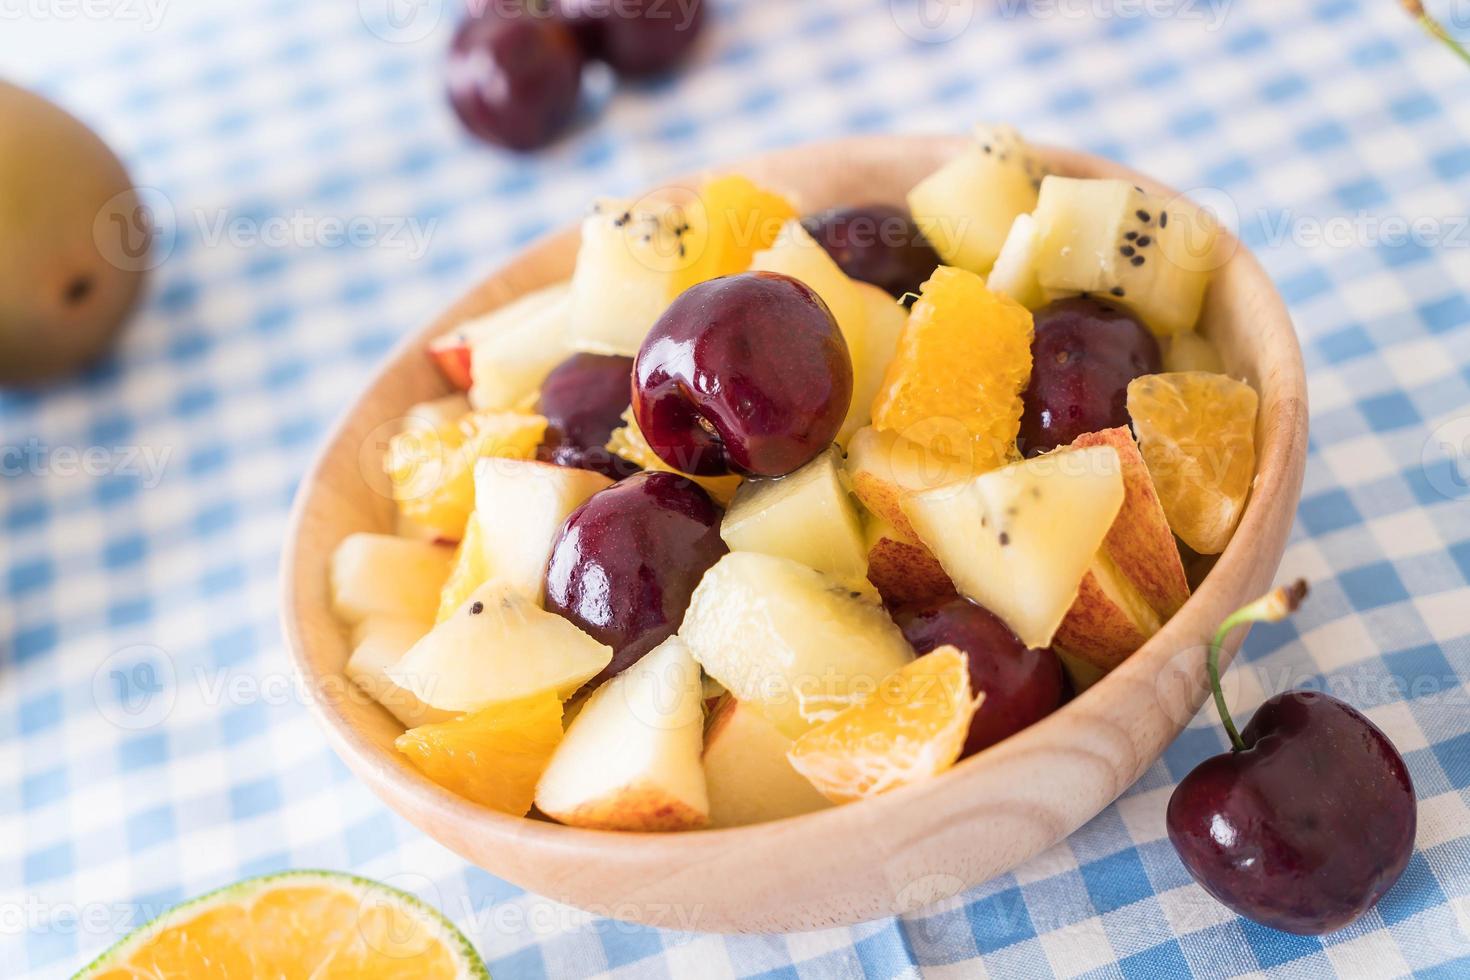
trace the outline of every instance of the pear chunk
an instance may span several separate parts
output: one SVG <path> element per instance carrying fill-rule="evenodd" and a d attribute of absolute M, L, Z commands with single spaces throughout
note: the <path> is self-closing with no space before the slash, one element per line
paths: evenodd
<path fill-rule="evenodd" d="M 433 707 L 463 713 L 553 689 L 565 699 L 604 668 L 612 659 L 612 648 L 599 643 L 564 618 L 544 610 L 533 600 L 509 585 L 491 580 L 473 592 L 457 611 L 426 634 L 387 673 L 390 680 Z"/>
<path fill-rule="evenodd" d="M 793 768 L 786 755 L 794 743 L 754 709 L 727 695 L 723 697 L 712 715 L 706 731 L 703 760 L 710 807 L 711 828 L 742 826 L 790 817 L 828 807 L 832 804 Z"/>
<path fill-rule="evenodd" d="M 575 717 L 537 785 L 536 805 L 543 813 L 567 825 L 603 830 L 668 831 L 695 829 L 707 825 L 710 810 L 701 758 L 703 719 L 702 687 L 700 669 L 679 637 L 671 637 L 593 693 Z"/>
<path fill-rule="evenodd" d="M 757 708 L 787 736 L 794 738 L 868 696 L 880 680 L 911 661 L 914 653 L 879 603 L 817 571 L 786 558 L 738 550 L 723 557 L 705 575 L 693 596 L 679 632 L 705 671 L 739 699 Z"/>
<path fill-rule="evenodd" d="M 1124 488 L 1118 451 L 1110 445 L 1078 449 L 1066 448 L 984 473 L 966 482 L 908 497 L 903 508 L 919 538 L 934 554 L 961 592 L 1002 618 L 1028 647 L 1049 647 L 1124 501 Z"/>
<path fill-rule="evenodd" d="M 721 536 L 731 550 L 756 552 L 789 558 L 827 574 L 856 591 L 868 590 L 867 561 L 860 516 L 848 491 L 838 449 L 833 446 L 790 475 L 775 480 L 746 480 L 737 492 L 721 524 Z"/>

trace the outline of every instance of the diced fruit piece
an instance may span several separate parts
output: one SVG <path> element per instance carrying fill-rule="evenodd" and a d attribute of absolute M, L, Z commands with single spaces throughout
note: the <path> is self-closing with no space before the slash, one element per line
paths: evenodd
<path fill-rule="evenodd" d="M 675 295 L 696 284 L 722 276 L 737 274 L 749 269 L 755 252 L 771 247 L 776 240 L 784 224 L 796 216 L 795 208 L 782 196 L 759 186 L 744 176 L 732 174 L 709 179 L 699 189 L 697 201 L 686 208 L 690 229 L 684 237 L 688 262 L 675 274 L 671 292 Z"/>
<path fill-rule="evenodd" d="M 476 513 L 470 524 L 477 525 L 482 544 L 482 562 L 491 577 L 540 603 L 544 578 L 552 546 L 567 516 L 595 493 L 613 484 L 611 480 L 599 473 L 533 461 L 506 459 L 481 459 L 475 468 Z"/>
<path fill-rule="evenodd" d="M 535 411 L 547 418 L 547 428 L 536 458 L 555 465 L 599 472 L 613 479 L 620 479 L 637 471 L 637 467 L 610 452 L 605 446 L 630 406 L 633 359 L 619 356 L 577 353 L 552 370 L 542 385 Z"/>
<path fill-rule="evenodd" d="M 866 309 L 855 282 L 844 274 L 823 248 L 815 242 L 797 220 L 793 219 L 784 225 L 772 247 L 756 253 L 752 260 L 751 271 L 774 272 L 797 279 L 815 291 L 831 312 L 844 336 L 855 374 L 861 372 L 867 353 L 862 344 L 868 333 L 865 322 Z"/>
<path fill-rule="evenodd" d="M 371 616 L 357 625 L 354 631 L 354 648 L 345 668 L 346 676 L 391 713 L 407 728 L 448 720 L 454 715 L 426 705 L 411 692 L 399 687 L 388 678 L 387 672 L 430 628 L 430 624 L 416 620 Z"/>
<path fill-rule="evenodd" d="M 571 31 L 565 25 L 547 17 L 481 7 L 478 15 L 464 18 L 453 37 L 448 63 L 447 86 L 451 105 L 464 127 L 477 137 L 498 146 L 525 151 L 545 146 L 564 130 L 577 109 L 584 58 Z"/>
<path fill-rule="evenodd" d="M 469 712 L 551 690 L 566 698 L 607 665 L 613 652 L 559 616 L 542 610 L 531 598 L 493 580 L 480 587 L 455 614 L 425 635 L 387 672 L 391 680 L 433 707 L 456 712 Z"/>
<path fill-rule="evenodd" d="M 250 977 L 380 980 L 411 977 L 415 980 L 491 980 L 470 942 L 448 919 L 412 895 L 353 875 L 327 871 L 285 871 L 249 878 L 183 903 L 137 929 L 80 972 L 75 980 L 137 980 L 141 978 L 209 978 L 213 980 Z"/>
<path fill-rule="evenodd" d="M 1036 312 L 1032 374 L 1023 396 L 1024 406 L 1018 442 L 1025 456 L 1033 456 L 1071 443 L 1083 434 L 1128 424 L 1127 386 L 1135 377 L 1160 371 L 1159 345 L 1151 333 L 1128 312 L 1092 297 L 1075 297 L 1051 304 Z"/>
<path fill-rule="evenodd" d="M 541 440 L 547 423 L 543 417 L 518 413 L 476 412 L 464 418 L 453 432 L 433 432 L 412 426 L 390 440 L 385 466 L 401 513 L 410 520 L 432 529 L 442 541 L 460 541 L 474 505 L 473 467 L 476 460 L 483 457 L 530 459 Z"/>
<path fill-rule="evenodd" d="M 871 284 L 895 299 L 918 289 L 941 263 L 940 258 L 905 208 L 882 204 L 833 209 L 802 219 L 802 226 L 828 253 L 843 272 L 853 280 Z"/>
<path fill-rule="evenodd" d="M 679 629 L 691 596 L 703 575 L 728 549 L 718 534 L 722 511 L 699 486 L 684 477 L 667 473 L 640 473 L 592 496 L 566 519 L 554 539 L 545 574 L 545 606 L 614 650 L 614 655 L 593 683 L 599 683 L 624 670 Z"/>
<path fill-rule="evenodd" d="M 986 285 L 992 291 L 1010 298 L 1033 311 L 1046 304 L 1046 298 L 1037 278 L 1037 269 L 1040 246 L 1039 230 L 1033 214 L 1021 214 L 1016 217 L 999 255 L 986 278 Z"/>
<path fill-rule="evenodd" d="M 1040 171 L 1027 146 L 1013 128 L 977 126 L 974 143 L 913 188 L 908 195 L 909 208 L 920 228 L 947 264 L 981 274 L 991 269 L 1017 216 L 1034 210 Z"/>
<path fill-rule="evenodd" d="M 788 756 L 794 768 L 803 775 L 827 798 L 838 803 L 850 802 L 922 781 L 948 770 L 960 756 L 973 718 L 986 696 L 972 697 L 966 654 L 946 645 L 885 677 L 869 697 L 797 739 Z"/>
<path fill-rule="evenodd" d="M 455 329 L 432 340 L 427 347 L 427 352 L 445 378 L 456 388 L 467 391 L 472 385 L 472 365 L 471 350 L 462 329 Z"/>
<path fill-rule="evenodd" d="M 847 416 L 837 436 L 838 444 L 846 445 L 856 431 L 870 424 L 873 401 L 884 380 L 889 365 L 896 354 L 900 337 L 907 322 L 908 310 L 884 291 L 867 283 L 856 283 L 855 287 L 862 297 L 867 313 L 866 323 L 867 331 L 862 346 L 867 353 L 861 363 L 854 362 L 853 394 Z"/>
<path fill-rule="evenodd" d="M 704 22 L 704 10 L 700 1 L 673 7 L 666 6 L 655 0 L 618 0 L 617 4 L 602 0 L 554 0 L 553 8 L 558 18 L 571 26 L 587 56 L 604 61 L 622 77 L 643 78 L 667 72 L 683 60 L 694 43 Z"/>
<path fill-rule="evenodd" d="M 998 617 L 967 599 L 956 598 L 904 611 L 895 618 L 905 637 L 920 656 L 942 647 L 955 647 L 967 657 L 971 693 L 985 696 L 984 709 L 973 718 L 960 758 L 967 757 L 995 744 L 1037 722 L 1059 707 L 1065 695 L 1065 678 L 1060 661 L 1051 649 L 1028 649 Z"/>
<path fill-rule="evenodd" d="M 456 548 L 454 560 L 449 576 L 442 589 L 437 613 L 434 620 L 436 624 L 449 618 L 465 601 L 475 591 L 489 579 L 490 573 L 480 521 L 472 515 L 465 527 L 464 536 Z"/>
<path fill-rule="evenodd" d="M 1089 689 L 1107 675 L 1109 671 L 1073 656 L 1062 650 L 1057 650 L 1058 656 L 1061 661 L 1074 694 L 1080 694 Z"/>
<path fill-rule="evenodd" d="M 680 473 L 661 459 L 649 446 L 638 427 L 631 408 L 622 415 L 623 426 L 615 430 L 610 437 L 607 446 L 609 451 L 647 471 L 674 473 L 685 476 L 701 486 L 721 505 L 727 505 L 733 497 L 742 481 L 739 475 L 719 476 L 703 476 Z"/>
<path fill-rule="evenodd" d="M 937 454 L 957 458 L 977 472 L 997 467 L 1015 456 L 1015 442 L 1023 410 L 1021 394 L 1031 373 L 1032 314 L 1014 301 L 988 291 L 978 275 L 958 269 L 942 266 L 926 284 L 914 306 L 871 412 L 875 429 L 895 432 Z"/>
<path fill-rule="evenodd" d="M 1241 517 L 1255 474 L 1255 432 L 1258 396 L 1248 384 L 1219 375 L 1200 371 L 1142 376 L 1129 385 L 1128 406 L 1142 453 L 1172 531 L 1197 553 L 1208 556 L 1223 551 Z"/>
<path fill-rule="evenodd" d="M 934 452 L 893 432 L 884 432 L 868 427 L 856 432 L 848 446 L 847 469 L 855 494 L 869 511 L 893 525 L 904 538 L 918 540 L 903 510 L 902 503 L 908 496 L 959 482 L 974 475 L 968 463 Z"/>
<path fill-rule="evenodd" d="M 533 803 L 536 785 L 563 736 L 562 703 L 554 691 L 543 691 L 518 700 L 496 704 L 449 721 L 416 727 L 395 739 L 395 747 L 431 780 L 471 801 L 514 816 L 526 816 Z"/>
<path fill-rule="evenodd" d="M 1163 370 L 1170 373 L 1195 371 L 1221 373 L 1225 370 L 1222 358 L 1212 342 L 1194 331 L 1183 331 L 1169 338 L 1164 356 Z"/>
<path fill-rule="evenodd" d="M 1172 617 L 1189 597 L 1190 590 L 1178 548 L 1146 465 L 1129 429 L 1120 427 L 1080 436 L 1073 444 L 1077 448 L 1108 445 L 1117 450 L 1122 469 L 1125 500 L 1105 540 L 1103 550 L 1121 575 L 1131 582 L 1147 605 L 1165 622 Z"/>
<path fill-rule="evenodd" d="M 732 551 L 749 551 L 785 557 L 825 573 L 852 589 L 868 590 L 867 561 L 861 521 L 848 489 L 838 450 L 834 446 L 789 476 L 775 480 L 749 480 L 742 485 L 722 523 L 721 536 Z"/>
<path fill-rule="evenodd" d="M 504 411 L 524 409 L 534 402 L 539 388 L 551 370 L 571 353 L 567 339 L 570 322 L 570 283 L 562 282 L 528 293 L 491 312 L 466 323 L 434 344 L 462 342 L 470 353 L 472 385 L 469 400 L 478 411 Z"/>
<path fill-rule="evenodd" d="M 908 497 L 903 506 L 918 536 L 937 557 L 961 592 L 1001 617 L 1029 648 L 1049 646 L 1123 503 L 1124 491 L 1118 452 L 1109 445 L 1083 449 L 1064 449 L 985 473 L 965 483 Z"/>
<path fill-rule="evenodd" d="M 632 408 L 642 434 L 663 462 L 683 472 L 716 475 L 733 472 L 756 476 L 783 476 L 802 466 L 832 442 L 848 412 L 853 390 L 853 367 L 841 329 L 814 290 L 796 279 L 775 273 L 746 273 L 697 284 L 678 297 L 649 332 L 634 365 Z"/>
<path fill-rule="evenodd" d="M 333 607 L 337 617 L 352 625 L 371 615 L 428 622 L 433 620 L 442 588 L 449 574 L 453 555 L 452 549 L 431 543 L 388 535 L 357 533 L 347 537 L 337 547 L 331 560 L 330 579 Z"/>
<path fill-rule="evenodd" d="M 682 640 L 671 636 L 636 664 L 593 693 L 571 725 L 536 789 L 536 805 L 543 813 L 567 825 L 594 829 L 634 831 L 674 831 L 700 828 L 709 822 L 709 808 L 704 771 L 701 763 L 703 707 L 700 671 Z"/>
<path fill-rule="evenodd" d="M 1053 639 L 1055 647 L 1109 671 L 1132 654 L 1161 628 L 1160 619 L 1129 580 L 1120 572 L 1104 550 L 1098 554 L 1079 586 L 1077 595 Z"/>
<path fill-rule="evenodd" d="M 1131 308 L 1156 335 L 1165 336 L 1191 329 L 1198 319 L 1209 278 L 1220 263 L 1217 220 L 1180 197 L 1172 200 L 1144 192 L 1125 181 L 1081 179 L 1049 176 L 1043 182 L 1035 214 L 1041 238 L 1038 280 L 1043 289 L 1063 293 L 1092 293 Z"/>
<path fill-rule="evenodd" d="M 682 239 L 687 230 L 683 207 L 671 201 L 634 202 L 603 199 L 583 222 L 580 245 L 571 287 L 569 342 L 573 349 L 607 355 L 635 356 L 646 334 L 669 303 L 676 274 L 687 262 L 681 254 Z"/>
<path fill-rule="evenodd" d="M 874 517 L 869 520 L 865 529 L 869 580 L 878 590 L 886 606 L 891 609 L 955 597 L 959 594 L 937 559 L 924 545 L 909 537 L 881 518 Z"/>
<path fill-rule="evenodd" d="M 757 708 L 790 737 L 795 737 L 861 699 L 879 680 L 910 660 L 913 652 L 881 607 L 823 574 L 788 559 L 751 552 L 731 552 L 706 573 L 692 597 L 680 633 L 703 668 L 737 698 Z"/>
<path fill-rule="evenodd" d="M 707 725 L 703 758 L 712 828 L 743 826 L 776 820 L 822 809 L 831 805 L 804 776 L 797 773 L 786 756 L 793 743 L 756 710 L 727 695 L 721 699 Z"/>

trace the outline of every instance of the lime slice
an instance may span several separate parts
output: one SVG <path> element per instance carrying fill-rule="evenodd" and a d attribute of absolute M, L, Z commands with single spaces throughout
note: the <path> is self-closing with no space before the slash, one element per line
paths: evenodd
<path fill-rule="evenodd" d="M 470 978 L 489 980 L 489 974 L 468 940 L 447 918 L 412 895 L 364 878 L 333 871 L 301 870 L 255 877 L 220 888 L 177 906 L 133 932 L 76 975 L 75 980 L 137 980 L 141 978 L 243 978 L 247 977 L 376 978 L 439 980 Z"/>

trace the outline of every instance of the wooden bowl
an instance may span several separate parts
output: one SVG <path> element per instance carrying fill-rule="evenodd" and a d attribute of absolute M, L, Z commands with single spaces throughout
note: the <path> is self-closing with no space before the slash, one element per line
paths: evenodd
<path fill-rule="evenodd" d="M 464 858 L 530 891 L 603 915 L 669 928 L 718 932 L 788 932 L 853 923 L 912 910 L 1008 871 L 1067 836 L 1108 806 L 1155 761 L 1206 699 L 1203 644 L 1225 614 L 1271 587 L 1301 490 L 1307 446 L 1307 403 L 1302 361 L 1287 310 L 1258 262 L 1238 244 L 1210 287 L 1203 329 L 1218 345 L 1231 374 L 1248 379 L 1261 395 L 1255 489 L 1233 540 L 1197 592 L 1165 628 L 1114 672 L 1050 717 L 928 782 L 861 802 L 764 825 L 666 835 L 590 831 L 491 812 L 443 790 L 416 771 L 391 745 L 402 729 L 386 711 L 351 692 L 342 672 L 350 649 L 328 601 L 328 561 L 337 543 L 350 533 L 392 528 L 392 502 L 370 485 L 384 426 L 415 402 L 446 394 L 447 387 L 422 350 L 426 341 L 459 322 L 571 274 L 579 236 L 575 226 L 546 237 L 481 283 L 399 347 L 333 432 L 297 497 L 282 569 L 284 630 L 297 668 L 314 692 L 313 709 L 336 752 L 397 812 Z M 848 139 L 777 151 L 728 168 L 792 194 L 805 210 L 876 201 L 902 203 L 907 189 L 958 151 L 964 141 L 955 137 L 887 136 Z M 1041 150 L 1052 171 L 1071 175 L 1121 177 L 1167 194 L 1167 189 L 1112 162 L 1069 151 Z"/>

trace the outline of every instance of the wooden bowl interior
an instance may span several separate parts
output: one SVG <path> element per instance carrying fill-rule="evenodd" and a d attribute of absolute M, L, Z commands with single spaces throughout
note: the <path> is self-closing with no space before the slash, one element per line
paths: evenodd
<path fill-rule="evenodd" d="M 1305 458 L 1306 402 L 1300 355 L 1286 310 L 1256 260 L 1232 240 L 1208 296 L 1202 330 L 1218 345 L 1230 374 L 1249 380 L 1261 395 L 1256 488 L 1236 537 L 1191 601 L 1155 638 L 1102 682 L 1042 722 L 930 782 L 857 804 L 755 827 L 674 835 L 609 834 L 508 817 L 472 805 L 424 779 L 391 747 L 402 726 L 344 679 L 349 640 L 330 610 L 326 572 L 333 549 L 350 532 L 391 532 L 394 512 L 379 467 L 384 443 L 409 405 L 447 393 L 447 386 L 421 349 L 430 337 L 530 290 L 568 277 L 575 258 L 577 231 L 571 227 L 542 240 L 480 284 L 398 348 L 331 437 L 299 494 L 283 566 L 283 624 L 298 668 L 317 695 L 312 704 L 334 748 L 391 806 L 443 843 L 502 877 L 563 902 L 648 924 L 711 931 L 792 930 L 859 921 L 906 910 L 1001 874 L 1070 833 L 1101 810 L 1141 775 L 1205 700 L 1201 644 L 1226 612 L 1268 587 L 1279 561 L 1297 501 Z M 907 189 L 957 151 L 963 141 L 948 137 L 858 138 L 782 151 L 730 168 L 791 195 L 804 211 L 872 201 L 902 203 Z M 1069 151 L 1044 150 L 1051 170 L 1075 176 L 1120 176 L 1161 192 L 1166 188 L 1114 164 Z"/>

